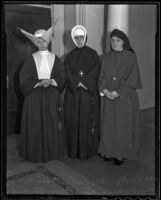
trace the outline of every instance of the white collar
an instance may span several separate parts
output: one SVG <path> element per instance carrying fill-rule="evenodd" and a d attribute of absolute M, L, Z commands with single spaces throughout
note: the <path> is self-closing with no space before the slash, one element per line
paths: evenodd
<path fill-rule="evenodd" d="M 39 51 L 37 52 L 41 55 L 46 55 L 50 53 L 48 50 L 44 50 L 46 51 Z"/>

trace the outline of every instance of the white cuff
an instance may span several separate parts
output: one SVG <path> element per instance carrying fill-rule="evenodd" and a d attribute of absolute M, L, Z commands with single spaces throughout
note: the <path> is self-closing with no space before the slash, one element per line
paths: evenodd
<path fill-rule="evenodd" d="M 35 88 L 39 86 L 39 83 L 38 83 L 33 87 Z"/>
<path fill-rule="evenodd" d="M 52 83 L 50 83 L 54 86 L 57 86 L 58 85 L 54 79 L 51 79 Z"/>
<path fill-rule="evenodd" d="M 100 92 L 100 96 L 105 96 L 103 92 Z"/>

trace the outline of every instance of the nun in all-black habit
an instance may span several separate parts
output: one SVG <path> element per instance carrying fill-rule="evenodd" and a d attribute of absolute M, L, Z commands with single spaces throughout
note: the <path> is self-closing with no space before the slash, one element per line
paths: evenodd
<path fill-rule="evenodd" d="M 131 47 L 128 38 L 125 33 L 115 28 L 111 33 L 111 51 L 110 51 L 104 55 L 102 63 L 101 72 L 99 78 L 99 89 L 101 97 L 101 131 L 99 149 L 98 153 L 106 159 L 104 160 L 114 161 L 114 164 L 118 165 L 122 164 L 125 158 L 130 159 L 137 159 L 139 154 L 139 101 L 138 96 L 136 90 L 141 88 L 141 82 L 139 70 L 136 55 L 134 51 Z"/>
<path fill-rule="evenodd" d="M 65 82 L 65 74 L 63 65 L 60 59 L 54 54 L 48 51 L 48 45 L 51 40 L 53 31 L 53 26 L 46 31 L 42 29 L 35 32 L 35 34 L 33 35 L 21 29 L 22 33 L 27 37 L 37 46 L 39 50 L 28 57 L 25 60 L 19 75 L 20 81 L 20 86 L 24 96 L 24 100 L 22 117 L 21 126 L 21 138 L 20 153 L 22 157 L 26 160 L 34 162 L 45 162 L 49 160 L 57 159 L 65 155 L 65 139 L 63 130 L 63 126 L 60 126 L 61 118 L 60 110 L 61 111 L 60 95 L 64 88 Z"/>
<path fill-rule="evenodd" d="M 65 129 L 68 155 L 72 158 L 85 159 L 89 158 L 97 154 L 99 141 L 99 104 L 98 79 L 99 74 L 100 70 L 100 64 L 99 57 L 96 51 L 85 45 L 86 41 L 87 33 L 86 29 L 82 25 L 78 25 L 72 28 L 71 34 L 73 41 L 76 46 L 67 56 L 65 60 L 65 66 L 67 83 L 67 87 L 65 92 L 64 101 L 64 109 Z"/>

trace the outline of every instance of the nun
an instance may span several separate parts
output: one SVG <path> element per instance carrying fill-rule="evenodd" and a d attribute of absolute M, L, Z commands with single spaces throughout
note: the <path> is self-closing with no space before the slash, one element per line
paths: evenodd
<path fill-rule="evenodd" d="M 100 62 L 99 57 L 96 51 L 90 47 L 86 46 L 87 36 L 87 32 L 84 26 L 80 25 L 77 25 L 72 28 L 71 35 L 73 41 L 75 45 L 75 47 L 66 57 L 65 61 L 66 81 L 67 86 L 65 91 L 64 100 L 64 109 L 65 129 L 67 146 L 68 156 L 74 159 L 88 159 L 97 154 L 99 141 L 99 103 L 98 78 L 100 71 Z"/>
<path fill-rule="evenodd" d="M 64 67 L 60 59 L 54 54 L 48 51 L 48 46 L 52 38 L 53 32 L 53 26 L 47 30 L 41 29 L 35 32 L 34 36 L 21 28 L 20 30 L 26 37 L 32 41 L 34 45 L 38 48 L 38 51 L 34 53 L 30 56 L 26 58 L 24 62 L 19 75 L 20 85 L 24 98 L 22 117 L 21 124 L 21 132 L 20 136 L 21 140 L 20 147 L 20 154 L 22 158 L 28 161 L 35 162 L 46 162 L 50 160 L 58 159 L 65 155 L 65 136 L 63 130 L 62 124 L 60 122 L 62 121 L 61 116 L 61 106 L 60 97 L 65 85 L 65 74 Z"/>
<path fill-rule="evenodd" d="M 111 47 L 111 51 L 106 53 L 103 58 L 99 80 L 99 90 L 101 98 L 101 131 L 99 148 L 98 153 L 107 161 L 112 161 L 114 165 L 120 165 L 124 163 L 125 159 L 137 159 L 139 155 L 139 101 L 136 89 L 137 90 L 142 88 L 139 70 L 136 54 L 131 46 L 128 38 L 124 32 L 115 28 L 111 33 L 110 40 Z"/>

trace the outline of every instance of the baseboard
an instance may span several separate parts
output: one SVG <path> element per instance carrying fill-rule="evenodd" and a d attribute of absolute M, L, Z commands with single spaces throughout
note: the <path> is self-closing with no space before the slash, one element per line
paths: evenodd
<path fill-rule="evenodd" d="M 155 121 L 155 107 L 150 108 L 142 109 L 140 111 L 140 123 L 147 123 L 153 121 Z"/>

